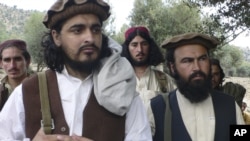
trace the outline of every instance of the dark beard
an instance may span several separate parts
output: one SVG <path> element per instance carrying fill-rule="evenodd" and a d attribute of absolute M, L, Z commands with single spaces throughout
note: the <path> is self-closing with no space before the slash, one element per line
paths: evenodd
<path fill-rule="evenodd" d="M 130 59 L 129 59 L 133 67 L 134 66 L 138 66 L 136 67 L 144 66 L 149 64 L 149 60 L 148 62 L 149 58 L 148 60 L 149 57 L 146 57 L 148 58 L 142 61 L 138 61 L 134 60 L 130 55 Z"/>
<path fill-rule="evenodd" d="M 99 57 L 96 59 L 91 61 L 87 61 L 83 62 L 73 60 L 70 58 L 69 58 L 67 54 L 66 55 L 64 51 L 63 50 L 64 56 L 64 60 L 66 65 L 67 63 L 72 69 L 77 71 L 86 73 L 88 74 L 92 72 L 92 70 L 98 69 L 100 66 L 100 61 L 101 59 L 99 54 Z"/>
<path fill-rule="evenodd" d="M 206 76 L 206 74 L 200 71 L 193 73 L 188 79 L 188 81 L 187 81 L 180 77 L 179 73 L 176 71 L 177 72 L 176 77 L 176 83 L 178 88 L 181 93 L 182 94 L 192 103 L 198 103 L 204 101 L 209 95 L 209 93 L 212 87 L 211 82 L 211 78 L 210 76 Z M 202 80 L 197 80 L 191 81 L 197 74 L 198 76 L 198 74 L 204 77 L 206 79 Z"/>
<path fill-rule="evenodd" d="M 135 59 L 131 59 L 131 61 L 130 61 L 133 67 L 134 66 L 138 66 L 136 67 L 148 65 L 148 60 L 138 61 L 133 60 Z"/>

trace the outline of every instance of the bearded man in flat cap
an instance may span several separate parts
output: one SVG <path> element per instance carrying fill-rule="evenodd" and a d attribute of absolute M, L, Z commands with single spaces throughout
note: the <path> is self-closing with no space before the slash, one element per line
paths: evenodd
<path fill-rule="evenodd" d="M 127 140 L 148 141 L 152 140 L 150 129 L 144 107 L 141 100 L 135 90 L 136 82 L 132 67 L 126 59 L 120 56 L 122 49 L 120 45 L 102 33 L 102 24 L 110 15 L 110 6 L 101 0 L 57 0 L 53 6 L 48 11 L 43 22 L 50 32 L 43 37 L 42 45 L 44 50 L 45 61 L 49 69 L 23 82 L 23 84 L 16 88 L 0 114 L 0 140 L 22 140 L 29 139 L 34 141 L 41 140 L 52 140 L 83 141 L 87 140 L 104 141 L 120 141 Z"/>
<path fill-rule="evenodd" d="M 235 101 L 234 98 L 228 95 L 217 91 L 213 91 L 211 84 L 211 67 L 209 55 L 209 51 L 217 46 L 219 42 L 214 38 L 204 34 L 194 33 L 188 33 L 186 34 L 182 34 L 166 40 L 162 43 L 162 47 L 166 49 L 166 57 L 167 65 L 170 71 L 171 76 L 176 80 L 177 90 L 170 92 L 169 95 L 160 95 L 151 100 L 151 107 L 155 118 L 156 126 L 156 132 L 153 140 L 158 141 L 170 141 L 168 140 L 177 141 L 228 141 L 230 136 L 230 125 L 235 124 L 244 124 L 240 108 Z"/>

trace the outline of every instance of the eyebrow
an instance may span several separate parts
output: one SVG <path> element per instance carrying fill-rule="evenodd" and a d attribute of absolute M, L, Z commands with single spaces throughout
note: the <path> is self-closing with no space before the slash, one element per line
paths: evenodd
<path fill-rule="evenodd" d="M 200 56 L 195 58 L 196 57 L 185 57 L 180 60 L 183 61 L 185 59 L 199 59 L 205 57 L 209 58 L 208 57 L 208 55 L 206 54 L 204 54 Z"/>
<path fill-rule="evenodd" d="M 79 23 L 81 24 L 75 24 L 70 27 L 70 29 L 74 28 L 87 27 L 87 25 L 85 24 Z M 93 23 L 95 24 L 91 24 L 90 28 L 91 26 L 91 28 L 94 27 L 101 27 L 101 24 L 99 23 Z"/>

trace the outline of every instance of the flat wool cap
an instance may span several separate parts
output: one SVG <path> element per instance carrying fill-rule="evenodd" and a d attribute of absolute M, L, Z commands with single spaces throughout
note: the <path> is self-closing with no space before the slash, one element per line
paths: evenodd
<path fill-rule="evenodd" d="M 7 40 L 1 43 L 0 46 L 0 52 L 1 52 L 6 48 L 11 47 L 15 47 L 21 50 L 27 50 L 27 46 L 25 41 L 18 39 L 9 39 L 11 40 Z"/>
<path fill-rule="evenodd" d="M 62 22 L 62 21 L 72 17 L 78 14 L 85 14 L 83 13 L 90 14 L 94 14 L 98 16 L 100 18 L 101 22 L 105 21 L 110 15 L 110 7 L 107 3 L 102 0 L 57 0 L 47 12 L 44 18 L 43 23 L 46 27 L 50 29 L 58 23 Z"/>
<path fill-rule="evenodd" d="M 161 45 L 161 47 L 167 50 L 173 48 L 174 48 L 185 45 L 190 44 L 199 44 L 207 48 L 207 49 L 211 49 L 216 48 L 219 43 L 218 39 L 213 37 L 211 37 L 205 34 L 197 33 L 185 33 L 187 34 L 183 34 L 175 36 L 169 39 L 166 39 Z"/>

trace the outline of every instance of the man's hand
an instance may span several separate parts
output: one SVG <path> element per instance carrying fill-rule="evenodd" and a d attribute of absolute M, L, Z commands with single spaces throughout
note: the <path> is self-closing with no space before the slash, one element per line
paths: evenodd
<path fill-rule="evenodd" d="M 41 127 L 40 129 L 35 136 L 32 141 L 93 141 L 93 140 L 86 138 L 75 135 L 71 136 L 65 135 L 60 135 L 56 134 L 52 135 L 46 135 Z"/>

